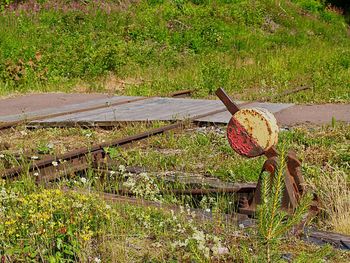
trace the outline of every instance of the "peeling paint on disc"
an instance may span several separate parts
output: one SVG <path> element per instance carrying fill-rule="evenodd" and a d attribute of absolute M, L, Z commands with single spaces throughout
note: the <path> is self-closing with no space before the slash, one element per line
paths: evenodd
<path fill-rule="evenodd" d="M 242 109 L 233 115 L 228 125 L 227 134 L 231 147 L 239 154 L 249 157 L 253 157 L 261 155 L 268 149 L 277 144 L 278 138 L 278 129 L 277 122 L 273 114 L 264 109 L 258 108 L 250 108 L 246 109 Z"/>

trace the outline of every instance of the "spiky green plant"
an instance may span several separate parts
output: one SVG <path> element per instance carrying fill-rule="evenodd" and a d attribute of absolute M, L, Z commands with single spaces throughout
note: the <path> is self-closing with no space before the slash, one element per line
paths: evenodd
<path fill-rule="evenodd" d="M 270 176 L 264 173 L 262 176 L 261 199 L 261 203 L 258 207 L 257 213 L 258 219 L 258 235 L 263 241 L 265 248 L 267 262 L 271 262 L 272 251 L 274 246 L 278 243 L 279 239 L 289 231 L 292 227 L 301 222 L 309 207 L 311 200 L 311 195 L 307 194 L 302 197 L 297 207 L 292 215 L 281 209 L 281 207 L 284 189 L 284 183 L 286 163 L 285 156 L 285 149 L 282 149 L 280 159 L 275 176 L 270 181 Z"/>

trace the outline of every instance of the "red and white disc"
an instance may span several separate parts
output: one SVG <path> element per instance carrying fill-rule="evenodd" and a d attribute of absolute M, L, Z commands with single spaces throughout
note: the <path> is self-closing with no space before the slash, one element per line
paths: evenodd
<path fill-rule="evenodd" d="M 268 149 L 277 144 L 278 138 L 278 129 L 277 122 L 273 114 L 265 109 L 257 108 L 249 108 L 245 109 L 241 109 L 232 116 L 227 128 L 227 134 L 230 145 L 238 154 L 248 157 L 253 157 L 261 155 Z"/>

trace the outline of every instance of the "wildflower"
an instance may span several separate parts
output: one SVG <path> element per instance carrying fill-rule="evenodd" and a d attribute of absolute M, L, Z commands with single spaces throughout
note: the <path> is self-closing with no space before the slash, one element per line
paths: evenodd
<path fill-rule="evenodd" d="M 244 224 L 239 224 L 239 228 L 242 229 L 246 228 L 245 227 Z"/>
<path fill-rule="evenodd" d="M 222 246 L 220 242 L 219 242 L 213 246 L 212 249 L 214 256 L 223 255 L 228 254 L 229 253 L 229 249 L 226 247 Z"/>
<path fill-rule="evenodd" d="M 94 260 L 95 263 L 100 263 L 101 261 L 102 260 L 98 257 L 95 257 Z"/>
<path fill-rule="evenodd" d="M 49 149 L 53 149 L 54 148 L 54 144 L 51 142 L 47 144 L 47 146 Z"/>
<path fill-rule="evenodd" d="M 52 164 L 52 165 L 56 167 L 57 165 L 58 167 L 58 162 L 57 161 L 53 161 Z"/>
<path fill-rule="evenodd" d="M 126 167 L 123 165 L 119 165 L 119 170 L 122 174 L 123 173 L 126 171 Z"/>
<path fill-rule="evenodd" d="M 0 158 L 4 158 L 6 156 L 4 154 L 0 154 Z"/>
<path fill-rule="evenodd" d="M 210 213 L 212 211 L 208 208 L 204 210 L 207 212 Z"/>
<path fill-rule="evenodd" d="M 222 255 L 230 253 L 229 252 L 228 248 L 226 247 L 219 246 L 218 249 L 218 251 L 217 251 L 219 255 Z"/>
<path fill-rule="evenodd" d="M 36 160 L 40 158 L 39 157 L 34 155 L 35 156 L 31 156 L 31 158 L 32 160 Z"/>
<path fill-rule="evenodd" d="M 88 181 L 87 180 L 85 177 L 81 177 L 80 179 L 83 184 L 84 184 Z"/>
<path fill-rule="evenodd" d="M 40 173 L 36 172 L 35 171 L 34 176 L 39 176 L 39 174 Z"/>
<path fill-rule="evenodd" d="M 107 204 L 106 205 L 106 209 L 111 209 L 111 206 Z"/>
<path fill-rule="evenodd" d="M 150 245 L 153 247 L 159 248 L 163 246 L 160 242 L 156 242 Z"/>

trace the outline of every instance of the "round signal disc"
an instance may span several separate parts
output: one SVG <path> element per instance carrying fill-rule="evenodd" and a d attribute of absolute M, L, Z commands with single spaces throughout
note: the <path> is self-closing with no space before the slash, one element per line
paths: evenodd
<path fill-rule="evenodd" d="M 227 134 L 230 145 L 238 154 L 248 157 L 253 157 L 261 155 L 268 149 L 277 144 L 278 138 L 278 129 L 277 122 L 273 114 L 265 109 L 257 108 L 249 108 L 245 109 L 241 109 L 232 116 L 227 128 Z"/>

